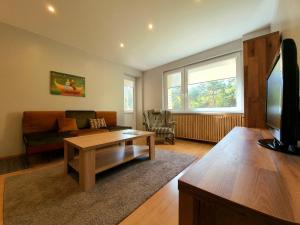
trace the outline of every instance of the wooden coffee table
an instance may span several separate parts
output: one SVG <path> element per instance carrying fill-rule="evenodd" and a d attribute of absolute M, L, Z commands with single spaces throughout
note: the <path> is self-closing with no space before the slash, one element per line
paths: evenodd
<path fill-rule="evenodd" d="M 151 132 L 132 130 L 125 130 L 121 131 L 109 132 L 90 135 L 68 138 L 64 139 L 64 171 L 67 176 L 70 166 L 79 173 L 79 183 L 83 190 L 90 190 L 95 184 L 95 176 L 96 174 L 116 166 L 134 159 L 138 157 L 148 155 L 151 160 L 155 160 L 155 133 Z M 126 145 L 126 141 L 131 141 L 138 138 L 142 138 L 143 137 L 147 138 L 148 142 L 148 145 Z M 79 150 L 79 156 L 75 156 L 75 149 Z"/>

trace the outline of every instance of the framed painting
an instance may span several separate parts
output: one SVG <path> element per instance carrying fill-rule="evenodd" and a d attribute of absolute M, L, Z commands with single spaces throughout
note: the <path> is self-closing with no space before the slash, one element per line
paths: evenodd
<path fill-rule="evenodd" d="M 50 71 L 50 93 L 54 95 L 72 96 L 81 97 L 85 97 L 85 78 L 83 77 L 68 74 L 52 71 Z"/>

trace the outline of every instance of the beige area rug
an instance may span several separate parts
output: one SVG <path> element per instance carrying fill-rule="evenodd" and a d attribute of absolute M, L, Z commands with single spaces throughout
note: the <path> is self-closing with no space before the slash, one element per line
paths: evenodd
<path fill-rule="evenodd" d="M 190 155 L 168 151 L 157 150 L 156 155 L 156 160 L 151 161 L 146 158 L 138 159 L 105 172 L 97 175 L 96 186 L 92 191 L 86 192 L 81 191 L 79 188 L 76 174 L 67 177 L 63 176 L 63 166 L 42 169 L 34 172 L 12 177 L 8 177 L 5 182 L 4 201 L 4 225 L 114 225 L 120 222 L 157 191 L 194 161 L 197 158 Z"/>

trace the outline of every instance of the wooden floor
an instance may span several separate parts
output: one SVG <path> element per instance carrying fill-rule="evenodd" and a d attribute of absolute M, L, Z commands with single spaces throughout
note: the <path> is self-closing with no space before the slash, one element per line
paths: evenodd
<path fill-rule="evenodd" d="M 178 179 L 188 168 L 180 174 L 174 178 L 166 185 L 156 193 L 136 210 L 123 221 L 119 225 L 178 225 L 178 194 L 177 183 Z M 199 159 L 207 153 L 213 146 L 212 144 L 201 143 L 181 140 L 177 140 L 175 145 L 160 144 L 156 145 L 156 149 L 161 149 L 178 152 L 189 154 L 193 155 L 199 158 Z M 12 176 L 20 174 L 29 173 L 38 170 L 42 168 L 56 166 L 63 163 L 62 159 L 54 158 L 52 162 L 34 162 L 29 169 L 22 170 L 8 174 L 0 175 L 0 225 L 3 225 L 3 201 L 4 183 L 5 177 Z M 137 141 L 139 144 L 144 141 Z"/>

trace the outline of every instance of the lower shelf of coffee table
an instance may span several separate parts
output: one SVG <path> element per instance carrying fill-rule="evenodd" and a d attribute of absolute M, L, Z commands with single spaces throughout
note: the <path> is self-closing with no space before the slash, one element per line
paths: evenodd
<path fill-rule="evenodd" d="M 95 163 L 95 174 L 96 174 L 114 167 L 142 156 L 148 156 L 149 154 L 149 146 L 139 145 L 128 145 L 124 146 L 124 145 L 120 146 L 118 145 L 116 146 L 108 147 L 96 150 Z M 70 166 L 79 173 L 79 158 L 77 155 L 74 159 L 69 162 L 69 166 Z"/>

